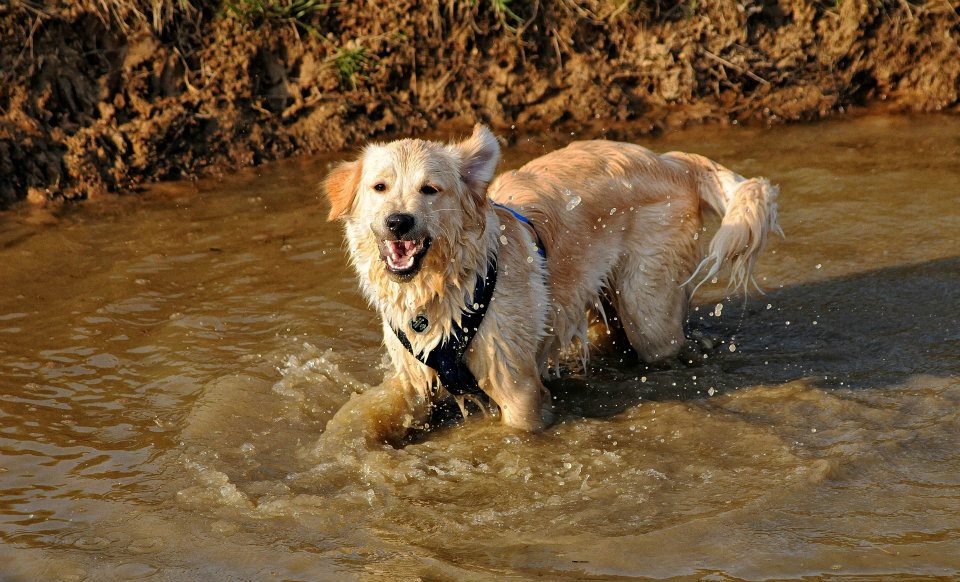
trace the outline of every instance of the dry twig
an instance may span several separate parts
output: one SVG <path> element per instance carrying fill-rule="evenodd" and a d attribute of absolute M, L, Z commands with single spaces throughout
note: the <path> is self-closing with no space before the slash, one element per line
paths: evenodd
<path fill-rule="evenodd" d="M 764 85 L 770 86 L 770 82 L 749 70 L 739 66 L 715 54 L 708 50 L 702 49 L 705 55 L 723 65 L 728 66 L 739 72 Z"/>

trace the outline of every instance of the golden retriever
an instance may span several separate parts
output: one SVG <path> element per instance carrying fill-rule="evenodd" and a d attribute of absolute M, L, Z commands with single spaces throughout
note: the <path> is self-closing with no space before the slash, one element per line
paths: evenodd
<path fill-rule="evenodd" d="M 711 279 L 724 264 L 731 264 L 732 284 L 745 290 L 769 232 L 777 230 L 777 189 L 764 178 L 746 179 L 700 155 L 673 152 L 659 155 L 638 145 L 608 141 L 578 141 L 493 179 L 500 156 L 500 144 L 488 128 L 478 124 L 469 138 L 453 145 L 413 138 L 367 146 L 357 160 L 338 165 L 324 183 L 331 207 L 329 218 L 344 221 L 350 257 L 364 294 L 382 318 L 383 337 L 393 368 L 385 384 L 394 395 L 378 395 L 403 404 L 402 427 L 380 427 L 380 434 L 398 434 L 427 420 L 433 403 L 445 392 L 436 370 L 421 360 L 463 330 L 459 327 L 474 311 L 485 311 L 465 352 L 462 363 L 498 409 L 505 425 L 538 432 L 549 422 L 550 397 L 541 379 L 559 370 L 558 363 L 571 350 L 586 358 L 589 322 L 596 317 L 617 318 L 633 348 L 646 363 L 675 357 L 685 342 L 683 326 L 691 293 L 690 281 Z M 718 213 L 723 219 L 704 257 L 700 239 L 704 210 Z M 495 280 L 489 305 L 478 305 L 476 294 L 491 274 Z M 603 313 L 604 303 L 616 313 Z"/>

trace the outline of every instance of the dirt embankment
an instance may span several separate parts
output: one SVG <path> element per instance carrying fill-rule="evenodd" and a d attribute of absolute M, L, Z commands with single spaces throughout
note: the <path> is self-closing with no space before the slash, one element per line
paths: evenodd
<path fill-rule="evenodd" d="M 322 3 L 313 0 L 14 0 L 0 5 L 0 208 L 16 200 L 81 199 L 151 180 L 174 178 L 292 155 L 351 146 L 372 137 L 416 133 L 445 122 L 466 123 L 479 119 L 501 128 L 513 125 L 529 130 L 568 125 L 629 123 L 652 131 L 693 122 L 761 122 L 815 118 L 883 99 L 893 108 L 913 111 L 960 110 L 960 0 L 870 0 L 702 2 L 695 0 L 475 0 Z"/>

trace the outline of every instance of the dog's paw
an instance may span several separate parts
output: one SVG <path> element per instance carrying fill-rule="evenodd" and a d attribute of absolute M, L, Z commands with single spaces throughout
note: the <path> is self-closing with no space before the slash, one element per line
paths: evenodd
<path fill-rule="evenodd" d="M 541 430 L 552 425 L 556 419 L 556 415 L 552 405 L 550 399 L 546 399 L 541 410 L 542 425 Z"/>
<path fill-rule="evenodd" d="M 690 330 L 687 336 L 687 344 L 695 344 L 697 348 L 703 351 L 710 352 L 715 351 L 723 341 L 720 338 L 700 330 Z"/>
<path fill-rule="evenodd" d="M 692 330 L 687 333 L 686 340 L 678 355 L 679 360 L 682 364 L 696 366 L 704 364 L 713 353 L 717 352 L 721 342 L 720 338 L 708 334 L 700 330 Z"/>

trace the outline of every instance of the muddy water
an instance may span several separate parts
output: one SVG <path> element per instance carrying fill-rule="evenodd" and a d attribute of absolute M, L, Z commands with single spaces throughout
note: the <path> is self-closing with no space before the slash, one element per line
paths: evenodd
<path fill-rule="evenodd" d="M 0 217 L 0 580 L 428 580 L 689 578 L 694 579 L 904 578 L 960 575 L 960 159 L 960 118 L 871 118 L 765 130 L 702 130 L 643 141 L 656 149 L 690 149 L 713 157 L 745 174 L 767 174 L 782 186 L 781 221 L 788 238 L 774 241 L 757 274 L 768 294 L 742 302 L 716 285 L 697 296 L 692 328 L 723 341 L 703 365 L 651 371 L 615 354 L 593 360 L 593 371 L 551 384 L 559 421 L 542 436 L 519 435 L 483 417 L 437 431 L 405 448 L 362 449 L 350 442 L 316 451 L 328 418 L 355 393 L 379 382 L 383 373 L 377 321 L 361 300 L 347 268 L 338 229 L 325 223 L 315 190 L 328 160 L 299 160 L 211 181 L 160 185 L 135 198 L 93 203 L 52 217 L 24 212 Z M 512 168 L 558 142 L 523 140 L 506 155 Z"/>

